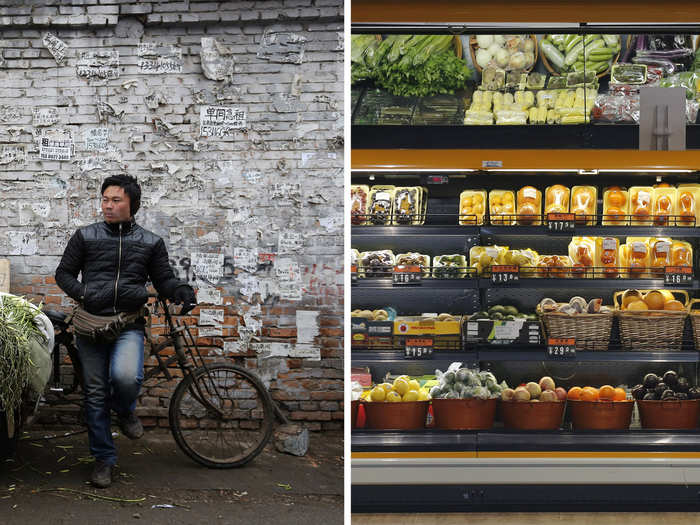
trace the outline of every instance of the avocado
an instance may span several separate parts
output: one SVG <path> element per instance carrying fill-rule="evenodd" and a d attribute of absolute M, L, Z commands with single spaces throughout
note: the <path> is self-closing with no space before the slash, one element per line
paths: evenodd
<path fill-rule="evenodd" d="M 678 380 L 675 390 L 677 392 L 684 393 L 688 393 L 690 387 L 688 379 L 684 377 L 679 377 Z"/>
<path fill-rule="evenodd" d="M 654 389 L 653 389 L 658 396 L 662 396 L 663 393 L 667 390 L 669 390 L 668 386 L 663 382 L 659 382 Z"/>
<path fill-rule="evenodd" d="M 643 382 L 643 386 L 648 389 L 652 389 L 656 387 L 656 385 L 660 382 L 660 378 L 654 374 L 653 373 L 649 373 L 644 376 Z"/>
<path fill-rule="evenodd" d="M 495 312 L 491 314 L 490 317 L 493 320 L 502 320 L 504 319 L 504 315 L 500 312 Z"/>
<path fill-rule="evenodd" d="M 493 314 L 497 313 L 504 314 L 505 312 L 505 307 L 501 305 L 495 305 L 488 309 L 489 314 Z"/>
<path fill-rule="evenodd" d="M 511 314 L 512 315 L 506 315 L 504 320 L 513 321 L 516 319 L 516 316 Z"/>
<path fill-rule="evenodd" d="M 671 399 L 675 399 L 675 394 L 672 389 L 667 389 L 662 393 L 661 398 L 661 400 Z"/>
<path fill-rule="evenodd" d="M 516 315 L 519 313 L 517 308 L 513 306 L 505 306 L 504 309 L 504 314 L 509 315 Z"/>
<path fill-rule="evenodd" d="M 653 392 L 648 392 L 648 393 L 644 395 L 643 400 L 658 400 L 658 396 Z"/>
<path fill-rule="evenodd" d="M 527 314 L 526 317 L 528 320 L 533 321 L 537 321 L 538 319 L 537 315 L 535 314 Z"/>
<path fill-rule="evenodd" d="M 676 387 L 678 380 L 678 375 L 675 371 L 671 370 L 668 370 L 663 376 L 663 381 L 672 389 Z"/>
<path fill-rule="evenodd" d="M 634 399 L 637 400 L 643 399 L 647 392 L 647 390 L 640 383 L 632 388 L 631 392 Z"/>
<path fill-rule="evenodd" d="M 679 392 L 675 394 L 676 399 L 681 400 L 688 400 L 689 398 L 687 393 Z"/>
<path fill-rule="evenodd" d="M 688 392 L 688 398 L 691 399 L 700 399 L 700 388 L 696 387 L 690 387 L 689 391 Z"/>

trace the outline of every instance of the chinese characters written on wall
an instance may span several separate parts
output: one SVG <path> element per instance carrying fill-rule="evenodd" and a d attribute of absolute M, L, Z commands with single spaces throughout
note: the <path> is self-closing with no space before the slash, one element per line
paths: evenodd
<path fill-rule="evenodd" d="M 200 136 L 207 136 L 222 137 L 232 135 L 233 131 L 246 128 L 246 112 L 239 108 L 224 106 L 202 106 L 200 113 Z"/>

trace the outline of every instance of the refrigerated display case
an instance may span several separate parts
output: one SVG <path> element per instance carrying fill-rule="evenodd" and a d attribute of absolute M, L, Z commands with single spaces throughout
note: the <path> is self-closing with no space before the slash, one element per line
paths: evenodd
<path fill-rule="evenodd" d="M 351 245 L 356 251 L 351 289 L 352 311 L 386 311 L 390 319 L 365 324 L 362 317 L 353 317 L 352 367 L 358 378 L 376 384 L 403 374 L 419 378 L 460 361 L 466 367 L 489 371 L 512 386 L 550 376 L 562 387 L 609 384 L 624 387 L 630 399 L 632 389 L 648 373 L 660 374 L 672 369 L 698 386 L 700 353 L 690 315 L 672 337 L 660 340 L 652 328 L 630 338 L 619 326 L 628 321 L 617 310 L 605 347 L 572 340 L 567 356 L 551 352 L 548 329 L 538 320 L 539 332 L 528 331 L 494 342 L 468 331 L 469 316 L 499 304 L 513 306 L 518 312 L 533 315 L 544 297 L 563 303 L 578 295 L 614 307 L 617 293 L 628 289 L 686 291 L 688 304 L 700 294 L 697 272 L 700 243 L 696 217 L 682 219 L 680 205 L 663 217 L 658 210 L 642 220 L 632 211 L 613 217 L 606 206 L 606 189 L 640 187 L 687 188 L 698 183 L 699 161 L 696 124 L 687 125 L 687 151 L 637 151 L 639 128 L 632 124 L 603 124 L 595 121 L 581 125 L 463 126 L 447 110 L 449 125 L 426 124 L 424 101 L 402 102 L 410 111 L 394 111 L 404 119 L 399 125 L 370 124 L 361 102 L 368 95 L 381 104 L 381 95 L 366 89 L 356 94 L 352 132 L 352 184 L 365 187 L 426 188 L 426 208 L 414 211 L 424 224 L 372 224 L 371 210 L 364 208 L 352 216 Z M 390 511 L 581 508 L 643 509 L 653 507 L 696 508 L 700 501 L 700 434 L 695 430 L 655 430 L 642 427 L 636 407 L 628 430 L 574 430 L 569 401 L 558 431 L 521 431 L 505 428 L 500 408 L 489 430 L 378 430 L 358 427 L 352 430 L 352 511 Z M 585 19 L 564 5 L 559 19 L 548 16 L 511 20 L 507 30 L 497 24 L 498 5 L 480 8 L 480 19 L 469 21 L 470 12 L 449 2 L 430 3 L 408 2 L 403 10 L 391 10 L 381 3 L 353 2 L 353 30 L 392 34 L 464 31 L 468 34 L 576 32 L 584 35 L 604 32 L 593 22 L 608 22 L 613 33 L 642 33 L 642 27 L 630 27 L 616 2 L 607 3 L 609 18 Z M 570 248 L 581 237 L 615 239 L 615 250 L 640 238 L 686 243 L 692 248 L 692 269 L 680 278 L 671 265 L 637 271 L 617 260 L 606 268 L 598 261 L 582 270 Z M 549 187 L 595 187 L 595 210 L 584 218 L 547 216 L 544 202 L 534 215 L 494 215 L 487 205 L 493 189 L 516 193 L 527 185 L 539 191 L 543 202 Z M 461 321 L 459 339 L 426 338 L 436 346 L 418 356 L 391 317 L 418 318 L 423 314 L 450 314 Z M 476 247 L 497 246 L 572 259 L 555 271 L 525 264 L 504 270 L 472 266 L 470 251 Z M 376 266 L 368 276 L 361 255 L 375 251 L 428 256 L 431 264 L 411 258 L 421 276 L 412 282 L 396 274 L 394 265 Z M 652 8 L 657 24 L 648 32 L 700 33 L 700 23 L 679 26 L 672 17 L 676 7 L 673 2 L 665 12 Z M 464 255 L 464 271 L 435 277 L 435 256 Z M 486 197 L 463 205 L 459 195 L 477 190 Z M 454 111 L 465 111 L 469 104 L 459 97 Z M 485 209 L 481 218 L 472 202 L 482 203 Z"/>

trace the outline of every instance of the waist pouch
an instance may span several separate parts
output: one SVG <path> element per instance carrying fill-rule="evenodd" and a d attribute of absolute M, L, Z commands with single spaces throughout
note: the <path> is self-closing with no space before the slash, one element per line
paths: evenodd
<path fill-rule="evenodd" d="M 139 318 L 147 314 L 147 310 L 145 306 L 134 312 L 125 312 L 109 316 L 101 316 L 92 314 L 88 312 L 80 306 L 76 306 L 73 311 L 71 320 L 75 334 L 89 339 L 95 342 L 115 342 L 126 326 L 133 323 Z"/>

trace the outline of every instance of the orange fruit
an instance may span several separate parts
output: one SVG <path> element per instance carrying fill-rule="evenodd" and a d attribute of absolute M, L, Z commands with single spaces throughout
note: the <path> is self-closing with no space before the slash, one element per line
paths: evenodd
<path fill-rule="evenodd" d="M 629 311 L 645 311 L 649 310 L 649 308 L 646 303 L 642 300 L 635 300 L 630 303 L 627 307 L 628 312 Z"/>
<path fill-rule="evenodd" d="M 645 295 L 643 299 L 647 306 L 651 310 L 663 310 L 666 301 L 662 293 L 658 291 L 650 291 Z"/>
<path fill-rule="evenodd" d="M 673 300 L 665 303 L 664 310 L 678 311 L 682 311 L 686 309 L 685 308 L 681 302 L 677 300 Z"/>
<path fill-rule="evenodd" d="M 608 193 L 608 202 L 610 206 L 618 209 L 624 206 L 626 200 L 624 195 L 621 191 L 617 190 L 613 190 Z"/>
<path fill-rule="evenodd" d="M 567 399 L 572 400 L 579 400 L 581 395 L 582 391 L 581 387 L 575 386 L 571 388 L 570 388 L 567 394 Z"/>
<path fill-rule="evenodd" d="M 622 388 L 618 387 L 614 389 L 614 401 L 625 401 L 627 398 L 625 390 Z"/>
<path fill-rule="evenodd" d="M 613 400 L 615 396 L 615 389 L 611 386 L 609 385 L 605 385 L 600 388 L 599 393 L 599 399 L 602 400 Z"/>
<path fill-rule="evenodd" d="M 596 388 L 590 387 L 584 387 L 581 392 L 580 399 L 584 401 L 599 401 L 599 394 Z"/>

